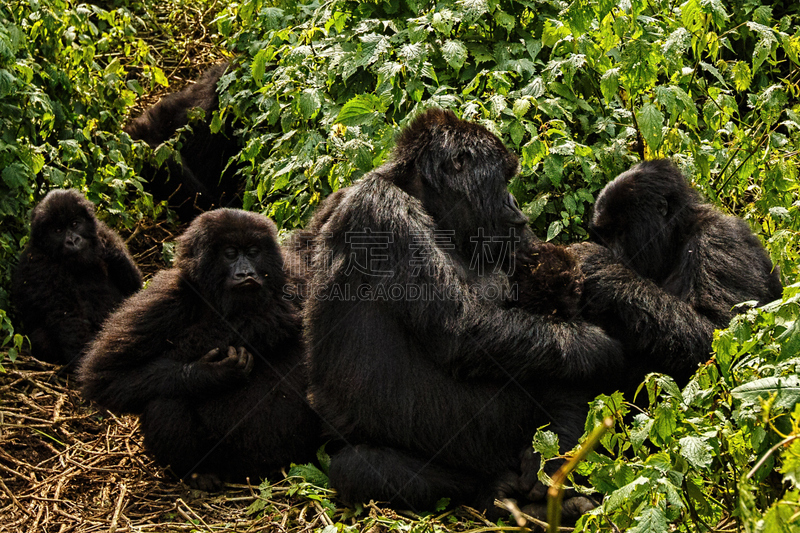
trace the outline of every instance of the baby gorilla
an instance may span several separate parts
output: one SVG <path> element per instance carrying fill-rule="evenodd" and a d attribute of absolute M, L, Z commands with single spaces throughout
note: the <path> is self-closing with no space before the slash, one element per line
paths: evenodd
<path fill-rule="evenodd" d="M 22 253 L 12 276 L 12 300 L 24 325 L 24 330 L 31 341 L 33 355 L 40 360 L 64 364 L 70 368 L 76 363 L 84 348 L 100 328 L 104 320 L 123 299 L 141 289 L 142 277 L 119 236 L 103 223 L 95 218 L 93 205 L 76 190 L 52 190 L 32 211 L 30 241 Z"/>
<path fill-rule="evenodd" d="M 528 252 L 516 253 L 515 266 L 509 280 L 512 288 L 512 294 L 517 297 L 507 302 L 509 307 L 523 309 L 531 313 L 549 315 L 569 320 L 578 316 L 583 284 L 583 275 L 578 264 L 578 260 L 568 249 L 545 242 L 531 243 Z"/>
<path fill-rule="evenodd" d="M 192 486 L 206 490 L 218 488 L 222 481 L 270 475 L 291 461 L 301 462 L 312 458 L 318 442 L 318 420 L 306 401 L 306 375 L 302 360 L 301 319 L 298 304 L 281 297 L 287 278 L 274 224 L 264 216 L 233 209 L 218 209 L 198 216 L 179 240 L 174 268 L 160 272 L 144 291 L 132 298 L 113 316 L 90 348 L 79 375 L 85 397 L 114 412 L 139 414 L 146 448 Z"/>

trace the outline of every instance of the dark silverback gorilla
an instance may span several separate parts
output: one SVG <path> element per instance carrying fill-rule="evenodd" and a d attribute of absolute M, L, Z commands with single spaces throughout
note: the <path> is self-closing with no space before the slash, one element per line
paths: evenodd
<path fill-rule="evenodd" d="M 124 128 L 131 138 L 144 141 L 154 149 L 172 137 L 178 129 L 189 124 L 189 110 L 200 107 L 205 113 L 205 120 L 192 123 L 192 133 L 183 134 L 179 165 L 171 159 L 161 168 L 145 168 L 145 177 L 149 182 L 149 191 L 157 202 L 166 200 L 182 220 L 190 220 L 202 212 L 217 207 L 236 207 L 241 205 L 235 165 L 225 170 L 230 158 L 239 152 L 238 142 L 223 131 L 212 134 L 209 125 L 214 111 L 218 109 L 219 103 L 216 88 L 218 82 L 228 67 L 227 62 L 212 67 L 195 83 L 178 92 L 167 95 Z"/>
<path fill-rule="evenodd" d="M 433 109 L 418 116 L 400 134 L 392 159 L 350 187 L 339 192 L 333 205 L 326 205 L 311 225 L 319 229 L 313 252 L 312 296 L 307 301 L 306 313 L 312 401 L 333 436 L 340 438 L 341 448 L 332 455 L 329 479 L 344 501 L 352 503 L 380 500 L 411 509 L 430 509 L 443 496 L 489 509 L 495 496 L 531 487 L 519 487 L 520 453 L 527 448 L 537 427 L 547 424 L 561 436 L 562 449 L 569 450 L 581 435 L 587 398 L 560 390 L 562 382 L 581 381 L 615 367 L 620 347 L 598 327 L 582 321 L 560 320 L 507 307 L 502 303 L 514 239 L 526 242 L 526 219 L 505 187 L 517 170 L 517 159 L 484 127 L 458 119 L 452 112 Z M 578 512 L 587 508 L 582 497 L 564 506 Z"/>
<path fill-rule="evenodd" d="M 282 298 L 286 276 L 273 222 L 263 216 L 239 210 L 218 209 L 197 217 L 180 239 L 174 268 L 159 273 L 145 290 L 127 301 L 110 319 L 89 349 L 79 375 L 85 397 L 114 412 L 139 414 L 146 446 L 161 464 L 170 464 L 176 474 L 197 488 L 216 489 L 222 480 L 239 480 L 245 477 L 270 475 L 289 462 L 310 460 L 318 444 L 319 424 L 306 399 L 306 372 L 302 360 L 301 317 L 296 303 Z"/>
<path fill-rule="evenodd" d="M 96 219 L 94 205 L 75 190 L 52 190 L 32 211 L 30 241 L 22 253 L 12 276 L 11 296 L 24 326 L 23 330 L 31 340 L 33 356 L 44 361 L 65 364 L 69 370 L 77 361 L 86 345 L 96 333 L 109 313 L 125 298 L 141 288 L 142 278 L 125 245 L 117 234 L 102 222 Z"/>
<path fill-rule="evenodd" d="M 670 160 L 655 160 L 638 164 L 609 183 L 598 196 L 590 228 L 595 240 L 603 245 L 583 243 L 570 248 L 579 255 L 584 276 L 584 314 L 592 321 L 601 325 L 614 337 L 622 341 L 626 350 L 626 375 L 621 387 L 631 392 L 648 372 L 668 373 L 681 385 L 685 385 L 696 368 L 709 357 L 714 329 L 726 327 L 735 312 L 734 305 L 746 301 L 768 302 L 780 297 L 782 289 L 778 273 L 760 242 L 743 220 L 723 214 L 701 200 Z"/>

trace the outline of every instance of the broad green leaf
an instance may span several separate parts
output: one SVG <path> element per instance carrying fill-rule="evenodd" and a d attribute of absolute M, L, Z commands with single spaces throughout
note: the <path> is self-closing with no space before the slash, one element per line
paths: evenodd
<path fill-rule="evenodd" d="M 559 455 L 559 439 L 557 435 L 551 431 L 539 429 L 535 434 L 532 441 L 532 445 L 534 450 L 542 455 L 545 460 L 555 457 Z"/>
<path fill-rule="evenodd" d="M 773 394 L 776 394 L 775 407 L 790 409 L 800 400 L 800 378 L 796 375 L 790 375 L 781 377 L 769 377 L 758 379 L 734 388 L 731 393 L 734 397 L 751 404 L 758 405 L 760 399 L 764 399 Z"/>
<path fill-rule="evenodd" d="M 628 531 L 631 533 L 663 533 L 669 530 L 666 516 L 663 510 L 658 506 L 647 506 L 636 518 L 636 525 Z"/>
<path fill-rule="evenodd" d="M 464 65 L 468 54 L 467 49 L 461 41 L 449 40 L 442 45 L 442 54 L 444 58 L 451 67 L 457 71 Z"/>
<path fill-rule="evenodd" d="M 680 439 L 679 443 L 681 447 L 680 453 L 690 464 L 696 468 L 706 468 L 711 465 L 713 458 L 713 449 L 704 441 L 701 438 L 693 436 L 687 436 Z"/>
<path fill-rule="evenodd" d="M 378 115 L 376 114 L 385 112 L 386 107 L 380 97 L 372 94 L 356 95 L 343 106 L 335 120 L 335 122 L 343 124 L 346 126 L 356 126 L 370 121 Z"/>
<path fill-rule="evenodd" d="M 321 96 L 318 90 L 314 89 L 305 89 L 299 96 L 299 105 L 301 112 L 303 118 L 307 120 L 315 117 L 320 110 L 322 102 Z"/>
<path fill-rule="evenodd" d="M 607 70 L 602 76 L 600 82 L 601 90 L 604 98 L 608 104 L 612 104 L 617 95 L 619 87 L 619 68 L 613 68 Z"/>
<path fill-rule="evenodd" d="M 640 130 L 651 151 L 655 152 L 661 144 L 662 136 L 662 128 L 664 120 L 664 116 L 658 107 L 652 103 L 646 103 L 636 114 L 637 122 Z"/>
<path fill-rule="evenodd" d="M 513 112 L 516 117 L 520 119 L 529 111 L 531 107 L 531 101 L 527 98 L 521 98 L 514 101 L 513 108 Z"/>
<path fill-rule="evenodd" d="M 523 139 L 525 132 L 525 128 L 518 120 L 514 120 L 510 125 L 508 131 L 513 143 L 518 146 L 519 146 Z"/>
<path fill-rule="evenodd" d="M 262 49 L 258 51 L 253 59 L 251 66 L 251 75 L 256 84 L 260 87 L 264 82 L 264 75 L 266 70 L 267 54 L 267 49 Z"/>
<path fill-rule="evenodd" d="M 309 463 L 310 464 L 298 465 L 292 465 L 287 475 L 289 477 L 297 476 L 298 477 L 302 477 L 307 482 L 317 487 L 326 488 L 328 487 L 328 476 L 326 475 L 315 466 Z"/>

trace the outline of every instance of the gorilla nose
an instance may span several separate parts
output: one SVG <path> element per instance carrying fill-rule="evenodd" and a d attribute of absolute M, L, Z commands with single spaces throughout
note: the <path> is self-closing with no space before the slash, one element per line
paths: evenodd
<path fill-rule="evenodd" d="M 66 247 L 69 249 L 76 249 L 80 248 L 82 242 L 82 238 L 76 234 L 74 235 L 68 235 L 65 240 Z"/>

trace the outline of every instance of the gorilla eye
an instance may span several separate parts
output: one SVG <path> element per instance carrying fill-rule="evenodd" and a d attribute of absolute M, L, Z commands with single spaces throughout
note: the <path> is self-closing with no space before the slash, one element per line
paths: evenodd
<path fill-rule="evenodd" d="M 63 230 L 63 229 L 59 227 L 60 228 L 56 228 L 55 231 L 56 234 L 60 234 Z"/>
<path fill-rule="evenodd" d="M 71 224 L 71 227 L 74 228 L 78 226 L 79 221 L 76 219 L 77 220 L 73 220 Z"/>
<path fill-rule="evenodd" d="M 260 251 L 258 247 L 250 247 L 247 252 L 247 256 L 250 258 L 254 258 L 258 255 Z"/>
<path fill-rule="evenodd" d="M 233 247 L 226 247 L 223 253 L 224 255 L 227 259 L 235 259 L 238 255 L 238 251 Z"/>

